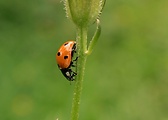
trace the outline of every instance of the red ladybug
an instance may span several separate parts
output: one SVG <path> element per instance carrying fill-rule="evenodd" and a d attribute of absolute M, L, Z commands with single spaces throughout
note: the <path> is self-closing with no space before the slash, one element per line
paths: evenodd
<path fill-rule="evenodd" d="M 73 61 L 76 61 L 77 59 L 77 58 L 74 60 L 72 60 L 73 56 L 76 51 L 76 42 L 74 41 L 68 41 L 64 43 L 59 49 L 56 55 L 56 59 L 58 66 L 62 73 L 66 78 L 67 80 L 72 81 L 76 78 L 74 77 L 78 74 L 76 72 L 72 71 L 71 67 L 75 67 L 75 64 L 74 66 Z"/>

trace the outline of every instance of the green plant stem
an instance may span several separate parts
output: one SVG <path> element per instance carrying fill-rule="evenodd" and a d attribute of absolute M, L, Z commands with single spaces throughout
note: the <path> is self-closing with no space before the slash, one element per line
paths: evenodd
<path fill-rule="evenodd" d="M 93 50 L 93 49 L 97 42 L 100 36 L 101 32 L 101 28 L 99 19 L 97 19 L 96 24 L 97 22 L 97 27 L 93 37 L 89 44 L 88 50 L 86 52 L 87 55 L 90 55 Z"/>
<path fill-rule="evenodd" d="M 85 53 L 87 50 L 87 28 L 85 27 L 79 27 L 81 28 L 77 28 L 77 39 L 78 55 L 77 68 L 77 72 L 78 74 L 76 78 L 74 92 L 72 104 L 71 119 L 72 120 L 78 120 L 79 116 L 79 111 L 80 101 L 82 89 L 83 78 L 84 74 L 86 59 L 87 59 L 87 55 Z"/>

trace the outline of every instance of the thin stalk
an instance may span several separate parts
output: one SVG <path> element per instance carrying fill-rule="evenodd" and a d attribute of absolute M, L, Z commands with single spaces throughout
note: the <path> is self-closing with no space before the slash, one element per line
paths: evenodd
<path fill-rule="evenodd" d="M 78 74 L 76 78 L 74 92 L 72 104 L 71 119 L 72 120 L 78 120 L 79 116 L 79 111 L 80 101 L 82 89 L 83 78 L 84 74 L 86 59 L 87 59 L 87 55 L 85 53 L 87 50 L 87 28 L 83 27 L 79 28 L 77 28 L 77 43 L 78 55 L 77 68 L 77 72 Z"/>
<path fill-rule="evenodd" d="M 89 44 L 88 50 L 86 52 L 87 55 L 90 55 L 93 50 L 93 49 L 97 42 L 100 36 L 101 32 L 101 28 L 99 19 L 97 19 L 96 24 L 97 22 L 97 27 L 93 37 L 92 38 L 92 39 Z"/>

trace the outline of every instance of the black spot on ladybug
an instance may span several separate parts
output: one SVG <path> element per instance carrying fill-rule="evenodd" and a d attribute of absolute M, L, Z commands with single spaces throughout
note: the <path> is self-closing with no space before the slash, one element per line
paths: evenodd
<path fill-rule="evenodd" d="M 57 56 L 60 56 L 60 52 L 59 53 L 58 51 Z"/>
<path fill-rule="evenodd" d="M 64 56 L 64 59 L 67 59 L 68 57 L 69 56 Z"/>
<path fill-rule="evenodd" d="M 63 45 L 65 46 L 69 43 L 68 42 Z"/>

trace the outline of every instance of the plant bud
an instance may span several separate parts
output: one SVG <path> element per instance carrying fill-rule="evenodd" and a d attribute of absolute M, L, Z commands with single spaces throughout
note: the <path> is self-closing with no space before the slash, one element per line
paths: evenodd
<path fill-rule="evenodd" d="M 71 19 L 76 25 L 76 26 L 80 27 L 84 27 L 85 25 L 85 27 L 91 24 L 97 20 L 95 19 L 98 19 L 99 18 L 105 3 L 105 0 L 64 0 L 64 3 L 67 17 Z"/>

